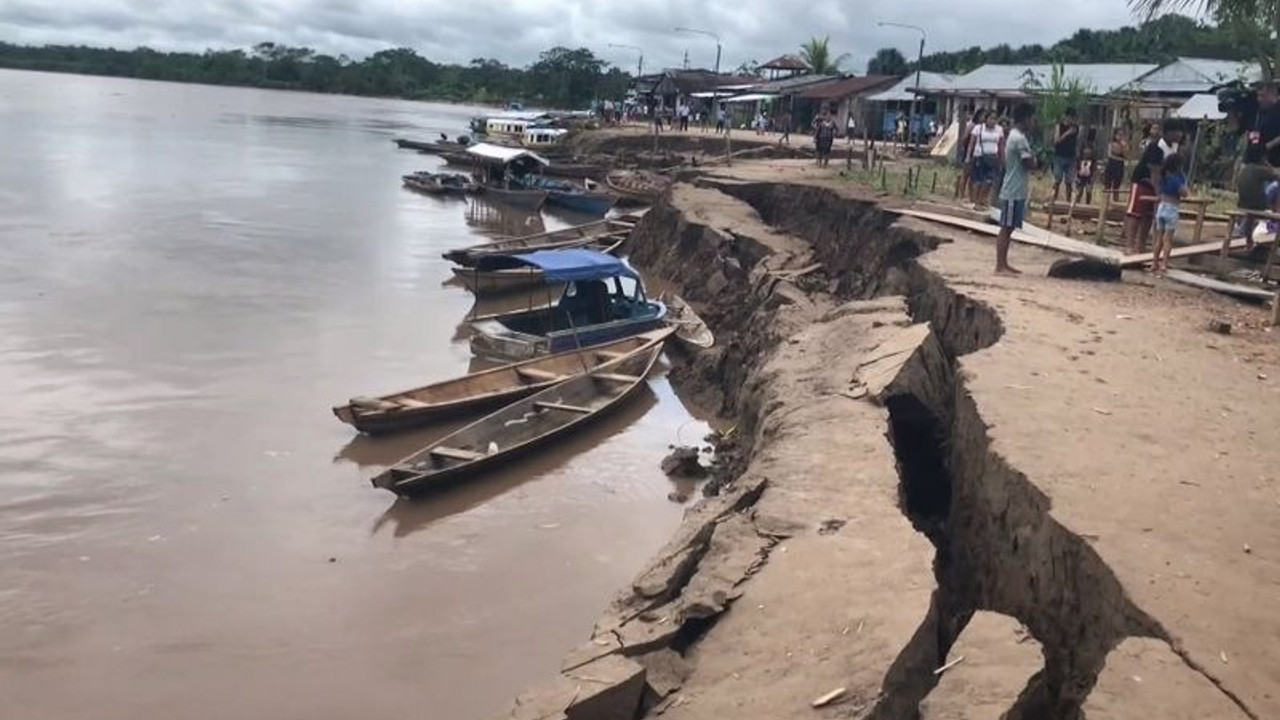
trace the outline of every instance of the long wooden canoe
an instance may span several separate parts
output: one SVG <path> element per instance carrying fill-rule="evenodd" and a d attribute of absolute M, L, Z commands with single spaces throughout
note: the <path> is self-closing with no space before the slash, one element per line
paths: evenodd
<path fill-rule="evenodd" d="M 679 296 L 665 294 L 661 299 L 665 304 L 668 310 L 666 321 L 675 328 L 675 337 L 686 345 L 702 349 L 711 348 L 715 341 L 713 334 L 701 317 Z"/>
<path fill-rule="evenodd" d="M 526 267 L 497 270 L 477 270 L 473 268 L 459 267 L 452 268 L 453 275 L 476 296 L 495 295 L 546 285 L 546 281 L 541 269 Z M 585 247 L 607 253 L 616 254 L 624 243 L 626 237 L 606 236 L 607 244 L 588 243 Z"/>
<path fill-rule="evenodd" d="M 609 236 L 628 234 L 635 227 L 636 219 L 629 216 L 602 220 L 552 231 L 512 238 L 506 238 L 486 243 L 450 250 L 442 254 L 444 258 L 464 267 L 472 267 L 478 258 L 486 254 L 529 252 L 537 250 L 572 247 L 600 241 Z"/>
<path fill-rule="evenodd" d="M 587 369 L 594 369 L 607 362 L 632 355 L 663 344 L 671 334 L 671 329 L 660 329 L 592 348 L 583 354 L 576 351 L 541 357 L 378 397 L 358 397 L 332 409 L 338 419 L 367 434 L 379 434 L 399 431 L 500 406 L 565 380 Z"/>
<path fill-rule="evenodd" d="M 412 495 L 444 487 L 463 478 L 506 464 L 518 456 L 575 431 L 621 404 L 640 389 L 662 350 L 660 342 L 645 350 L 610 362 L 518 401 L 461 429 L 406 458 L 372 479 L 372 485 L 403 495 Z M 601 349 L 593 348 L 589 352 L 597 354 Z"/>

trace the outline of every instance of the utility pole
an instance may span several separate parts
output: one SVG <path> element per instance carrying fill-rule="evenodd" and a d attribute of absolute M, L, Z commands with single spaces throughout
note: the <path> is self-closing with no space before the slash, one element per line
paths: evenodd
<path fill-rule="evenodd" d="M 644 52 L 641 47 L 633 45 L 609 43 L 608 47 L 613 48 L 625 49 L 634 51 L 638 54 L 637 71 L 637 77 L 643 75 L 644 57 Z"/>
<path fill-rule="evenodd" d="M 674 31 L 707 36 L 715 40 L 716 44 L 716 53 L 715 64 L 713 73 L 715 77 L 713 88 L 712 111 L 718 119 L 720 104 L 719 95 L 720 67 L 722 51 L 722 46 L 720 36 L 713 32 L 705 30 L 681 27 L 677 27 Z M 726 116 L 726 163 L 730 152 L 730 131 L 731 127 Z"/>
<path fill-rule="evenodd" d="M 894 22 L 882 22 L 876 23 L 881 27 L 898 27 L 918 31 L 921 35 L 917 59 L 917 66 L 915 76 L 915 90 L 909 109 L 907 136 L 909 142 L 914 135 L 914 120 L 916 112 L 916 104 L 919 100 L 919 95 L 921 75 L 921 68 L 927 35 L 926 31 L 918 26 Z"/>

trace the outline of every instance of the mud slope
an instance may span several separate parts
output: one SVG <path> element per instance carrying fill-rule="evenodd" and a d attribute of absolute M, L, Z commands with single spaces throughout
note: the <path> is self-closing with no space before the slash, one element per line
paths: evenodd
<path fill-rule="evenodd" d="M 1014 618 L 1041 646 L 1042 664 L 1010 671 L 1025 687 L 1010 701 L 1006 676 L 964 691 L 988 708 L 1004 702 L 1006 717 L 1048 720 L 1079 718 L 1114 649 L 1129 638 L 1143 638 L 1179 661 L 1164 671 L 1194 689 L 1185 707 L 1228 707 L 1226 716 L 1255 716 L 1244 701 L 1200 670 L 1163 627 L 1135 602 L 1091 544 L 1053 519 L 1049 500 L 1033 481 L 999 454 L 969 389 L 962 359 L 1000 342 L 1006 327 L 993 307 L 957 290 L 917 259 L 939 246 L 937 237 L 896 226 L 894 215 L 820 187 L 707 179 L 698 187 L 677 184 L 668 200 L 647 214 L 632 239 L 632 259 L 695 303 L 718 337 L 715 349 L 676 365 L 680 389 L 738 421 L 741 454 L 735 481 L 690 511 L 679 533 L 599 620 L 591 640 L 569 654 L 565 675 L 522 699 L 515 716 L 626 719 L 659 713 L 671 718 L 814 717 L 811 700 L 834 689 L 842 690 L 825 713 L 851 717 L 914 718 L 940 678 L 936 673 L 976 612 L 987 611 Z M 614 671 L 625 658 L 624 682 L 608 683 L 585 702 L 572 676 L 606 662 Z M 976 647 L 1020 641 L 985 633 Z"/>

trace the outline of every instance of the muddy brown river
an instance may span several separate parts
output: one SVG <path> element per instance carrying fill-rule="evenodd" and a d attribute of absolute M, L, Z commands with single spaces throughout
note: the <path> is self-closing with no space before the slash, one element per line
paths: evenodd
<path fill-rule="evenodd" d="M 514 693 L 558 668 L 563 651 L 585 639 L 596 614 L 670 534 L 682 513 L 657 465 L 670 443 L 699 439 L 707 427 L 691 417 L 661 377 L 617 415 L 553 450 L 441 496 L 409 504 L 368 486 L 368 477 L 425 443 L 439 428 L 382 441 L 358 438 L 328 410 L 337 401 L 465 372 L 471 363 L 461 323 L 473 304 L 468 292 L 443 283 L 450 271 L 439 252 L 495 232 L 533 232 L 582 219 L 510 215 L 492 207 L 423 197 L 400 189 L 399 175 L 439 161 L 393 147 L 391 137 L 461 133 L 473 109 L 456 106 L 0 71 L 0 379 L 0 718 L 44 720 L 485 718 L 502 709 Z"/>

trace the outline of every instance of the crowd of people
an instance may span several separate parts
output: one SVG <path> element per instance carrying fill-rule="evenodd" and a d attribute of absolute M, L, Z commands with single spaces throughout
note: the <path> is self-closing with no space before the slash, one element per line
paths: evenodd
<path fill-rule="evenodd" d="M 995 111 L 977 109 L 966 124 L 956 148 L 963 164 L 959 193 L 974 209 L 985 210 L 992 200 L 998 201 L 1002 230 L 997 255 L 997 273 L 1017 273 L 1008 263 L 1008 239 L 1024 222 L 1029 191 L 1029 172 L 1041 164 L 1028 139 L 1036 134 L 1034 106 L 1022 104 L 1014 107 L 1010 117 L 1000 118 Z M 1189 194 L 1184 157 L 1180 150 L 1184 130 L 1178 122 L 1150 123 L 1144 128 L 1139 160 L 1130 173 L 1124 237 L 1129 252 L 1144 253 L 1153 230 L 1155 234 L 1153 272 L 1166 271 L 1177 229 L 1181 203 Z M 1106 160 L 1099 174 L 1091 136 L 1084 137 L 1075 110 L 1067 109 L 1052 128 L 1045 158 L 1052 177 L 1052 203 L 1064 197 L 1067 201 L 1092 203 L 1095 177 L 1102 175 L 1103 192 L 1121 194 L 1130 147 L 1126 131 L 1115 129 L 1107 145 Z M 1280 113 L 1276 114 L 1275 129 L 1277 158 L 1280 162 Z M 1273 196 L 1280 198 L 1280 183 Z"/>

